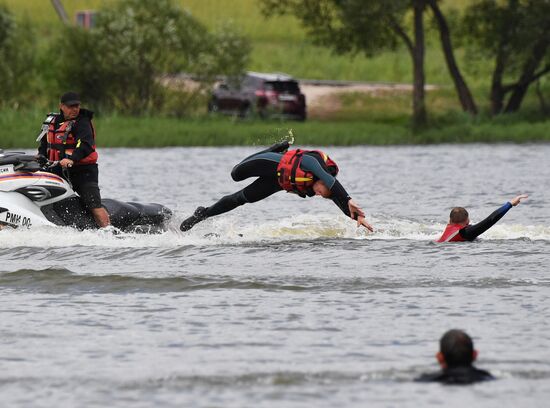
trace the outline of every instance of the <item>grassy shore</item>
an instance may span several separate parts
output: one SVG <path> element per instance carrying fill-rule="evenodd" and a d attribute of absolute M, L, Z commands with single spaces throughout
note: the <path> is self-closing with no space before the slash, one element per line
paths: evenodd
<path fill-rule="evenodd" d="M 206 146 L 268 144 L 285 136 L 292 128 L 299 144 L 333 145 L 371 144 L 376 145 L 426 143 L 499 142 L 550 141 L 550 125 L 541 111 L 540 103 L 533 89 L 529 89 L 521 114 L 492 119 L 483 114 L 474 119 L 462 113 L 442 56 L 437 33 L 427 24 L 426 74 L 427 83 L 437 84 L 437 90 L 427 92 L 426 103 L 430 117 L 428 127 L 420 130 L 413 130 L 410 125 L 411 109 L 411 92 L 353 93 L 329 96 L 324 100 L 307 106 L 309 118 L 306 123 L 212 118 L 204 113 L 206 102 L 200 104 L 199 111 L 191 114 L 193 118 L 180 119 L 154 116 L 137 118 L 112 115 L 97 115 L 98 146 Z M 256 0 L 175 0 L 184 8 L 211 28 L 229 20 L 252 41 L 253 49 L 249 69 L 260 71 L 283 71 L 300 78 L 333 79 L 411 83 L 411 58 L 405 49 L 385 53 L 369 59 L 362 55 L 333 55 L 329 49 L 312 45 L 296 18 L 285 16 L 266 20 L 261 14 Z M 41 102 L 37 100 L 34 110 L 23 111 L 6 109 L 0 111 L 0 148 L 35 147 L 34 135 L 38 134 L 45 110 L 37 107 Z M 39 0 L 1 0 L 20 17 L 25 16 L 31 20 L 44 44 L 55 38 L 57 17 L 49 1 Z M 492 66 L 485 61 L 475 62 L 467 59 L 462 49 L 457 49 L 457 55 L 464 74 L 481 109 L 488 105 L 489 83 Z M 64 4 L 71 18 L 77 10 L 96 9 L 119 0 L 73 0 Z M 463 8 L 470 0 L 442 1 L 442 7 Z M 550 83 L 542 81 L 542 92 L 547 96 Z"/>
<path fill-rule="evenodd" d="M 192 119 L 181 119 L 157 117 L 141 117 L 99 116 L 95 122 L 98 136 L 98 146 L 103 147 L 147 147 L 192 146 L 257 145 L 265 145 L 284 139 L 291 129 L 296 139 L 296 145 L 349 145 L 366 144 L 377 145 L 488 142 L 513 142 L 518 143 L 550 141 L 550 121 L 533 122 L 530 118 L 509 117 L 496 120 L 479 118 L 473 119 L 464 115 L 458 114 L 452 117 L 441 117 L 436 119 L 429 128 L 413 132 L 406 119 L 399 119 L 375 121 L 369 120 L 313 120 L 304 122 L 245 120 L 226 118 L 197 117 Z M 5 110 L 0 113 L 0 126 L 3 130 L 0 139 L 0 148 L 7 149 L 37 147 L 36 136 L 39 132 L 43 115 L 35 111 L 26 112 Z"/>
<path fill-rule="evenodd" d="M 203 111 L 194 113 L 192 118 L 180 119 L 154 116 L 137 118 L 112 115 L 98 115 L 95 122 L 98 133 L 98 146 L 105 147 L 220 146 L 225 145 L 265 145 L 281 139 L 292 129 L 296 137 L 296 144 L 322 145 L 452 143 L 483 142 L 534 142 L 550 140 L 550 124 L 540 112 L 539 102 L 531 88 L 522 109 L 522 114 L 492 119 L 482 115 L 474 119 L 462 113 L 442 56 L 437 34 L 427 26 L 426 78 L 429 83 L 438 84 L 437 90 L 427 92 L 426 103 L 430 117 L 428 128 L 414 131 L 410 126 L 411 108 L 411 92 L 354 93 L 328 96 L 327 99 L 308 106 L 309 120 L 303 123 L 208 117 Z M 263 19 L 256 0 L 176 0 L 179 4 L 212 29 L 223 22 L 231 21 L 251 40 L 253 47 L 249 69 L 260 71 L 284 71 L 301 78 L 335 79 L 346 80 L 411 82 L 411 61 L 407 51 L 387 52 L 370 59 L 361 56 L 334 56 L 329 49 L 312 45 L 297 20 L 288 16 Z M 36 108 L 26 111 L 3 109 L 0 113 L 0 148 L 31 148 L 36 146 L 34 135 L 38 134 L 45 110 Z M 19 16 L 27 15 L 44 42 L 55 38 L 57 17 L 49 2 L 41 0 L 3 0 Z M 465 75 L 481 108 L 487 104 L 488 84 L 492 64 L 484 62 L 477 63 L 467 60 L 459 48 L 457 54 Z M 77 10 L 96 9 L 114 0 L 75 0 L 64 3 L 71 18 Z M 463 7 L 469 0 L 459 0 L 455 2 L 442 2 L 443 6 Z M 543 82 L 543 90 L 547 95 L 549 84 Z"/>

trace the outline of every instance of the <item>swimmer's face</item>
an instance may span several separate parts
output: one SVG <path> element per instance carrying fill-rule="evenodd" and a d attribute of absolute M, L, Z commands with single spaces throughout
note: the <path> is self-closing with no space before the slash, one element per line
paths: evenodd
<path fill-rule="evenodd" d="M 319 180 L 317 180 L 313 185 L 313 190 L 316 196 L 317 195 L 321 196 L 324 198 L 330 198 L 331 196 L 331 190 L 325 185 L 323 181 Z"/>

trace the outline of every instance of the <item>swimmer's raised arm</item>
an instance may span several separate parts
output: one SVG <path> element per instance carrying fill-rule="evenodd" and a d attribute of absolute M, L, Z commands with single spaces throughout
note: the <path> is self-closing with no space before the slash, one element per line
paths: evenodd
<path fill-rule="evenodd" d="M 526 194 L 521 194 L 517 196 L 516 197 L 509 201 L 512 205 L 512 206 L 516 206 L 520 203 L 522 199 L 527 199 L 528 197 L 528 195 Z"/>

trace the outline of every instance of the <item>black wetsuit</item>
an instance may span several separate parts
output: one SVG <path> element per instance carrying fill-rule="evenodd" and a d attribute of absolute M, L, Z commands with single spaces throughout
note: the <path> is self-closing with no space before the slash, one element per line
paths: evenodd
<path fill-rule="evenodd" d="M 460 366 L 448 368 L 434 373 L 426 373 L 415 379 L 415 381 L 422 382 L 438 382 L 450 385 L 465 385 L 483 381 L 486 381 L 495 379 L 489 372 L 481 369 L 478 369 L 473 366 Z"/>
<path fill-rule="evenodd" d="M 259 177 L 254 182 L 237 192 L 224 197 L 214 204 L 206 209 L 206 217 L 218 215 L 232 210 L 237 207 L 246 203 L 252 203 L 262 200 L 279 191 L 283 190 L 279 184 L 277 176 L 277 168 L 283 155 L 284 154 L 269 150 L 256 153 L 246 158 L 234 167 L 231 174 L 234 181 L 240 181 L 252 177 Z M 331 199 L 346 215 L 350 216 L 348 205 L 350 197 L 343 187 L 334 176 L 330 174 L 326 165 L 320 155 L 315 152 L 307 152 L 303 156 L 300 166 L 302 170 L 313 173 L 315 180 L 322 180 L 331 191 Z M 309 191 L 306 195 L 311 196 L 315 195 L 313 191 Z"/>
<path fill-rule="evenodd" d="M 197 223 L 207 218 L 230 211 L 246 203 L 252 203 L 262 200 L 279 191 L 283 190 L 278 181 L 277 168 L 285 150 L 289 147 L 288 143 L 284 142 L 274 145 L 267 149 L 247 157 L 233 168 L 231 175 L 234 181 L 241 181 L 250 177 L 259 177 L 255 181 L 238 192 L 225 196 L 208 208 L 198 207 L 193 215 L 182 222 L 180 229 L 185 232 L 190 229 Z M 322 180 L 331 191 L 331 199 L 346 215 L 350 216 L 348 202 L 351 198 L 343 187 L 330 172 L 322 157 L 316 152 L 311 151 L 303 154 L 300 169 L 313 173 L 314 180 Z M 310 190 L 305 195 L 314 196 L 314 191 Z"/>
<path fill-rule="evenodd" d="M 60 166 L 55 167 L 52 172 L 62 177 L 69 179 L 75 191 L 80 197 L 82 202 L 87 209 L 99 208 L 102 206 L 100 192 L 98 184 L 98 167 L 95 162 L 94 164 L 75 165 L 67 169 L 68 173 L 64 174 Z M 59 159 L 68 158 L 74 161 L 75 163 L 91 154 L 94 150 L 95 141 L 94 140 L 91 122 L 94 113 L 85 109 L 80 109 L 80 113 L 77 117 L 71 130 L 74 138 L 79 142 L 71 155 L 65 154 Z M 48 148 L 47 137 L 42 137 L 40 145 L 38 149 L 38 153 L 48 157 Z M 55 122 L 55 128 L 58 129 L 65 120 L 61 111 Z"/>
<path fill-rule="evenodd" d="M 503 206 L 496 210 L 484 220 L 478 223 L 473 225 L 469 225 L 461 229 L 460 229 L 459 233 L 465 241 L 469 241 L 473 240 L 486 231 L 495 224 L 512 208 L 512 204 L 508 202 L 503 205 Z"/>

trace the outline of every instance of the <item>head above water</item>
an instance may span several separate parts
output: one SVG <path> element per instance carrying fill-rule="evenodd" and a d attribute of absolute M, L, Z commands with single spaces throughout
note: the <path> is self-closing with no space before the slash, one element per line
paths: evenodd
<path fill-rule="evenodd" d="M 436 355 L 436 357 L 443 368 L 463 366 L 471 366 L 477 356 L 477 352 L 473 346 L 473 342 L 470 336 L 463 331 L 457 329 L 453 329 L 446 332 L 440 339 L 440 350 Z"/>
<path fill-rule="evenodd" d="M 449 223 L 452 224 L 461 224 L 466 226 L 466 225 L 470 224 L 468 211 L 465 208 L 461 207 L 456 207 L 451 210 L 450 215 L 450 219 Z"/>

